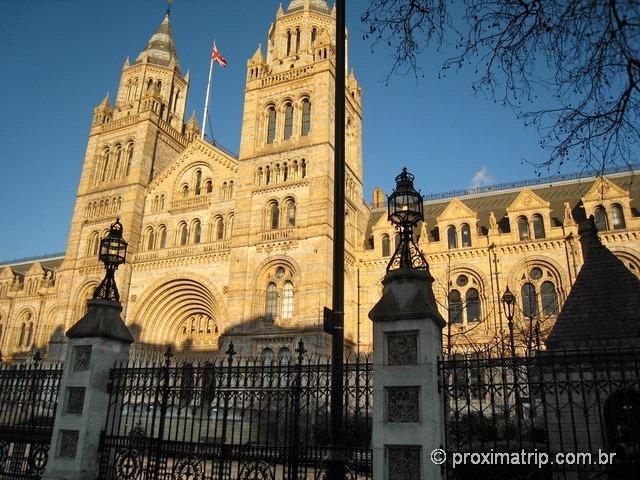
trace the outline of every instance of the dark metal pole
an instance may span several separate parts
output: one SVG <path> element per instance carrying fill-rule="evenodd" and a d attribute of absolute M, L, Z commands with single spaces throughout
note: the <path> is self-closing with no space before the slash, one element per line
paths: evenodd
<path fill-rule="evenodd" d="M 332 306 L 333 313 L 332 332 L 331 404 L 330 443 L 327 456 L 327 474 L 329 480 L 345 480 L 345 453 L 342 447 L 343 413 L 343 386 L 344 312 L 344 269 L 345 215 L 345 107 L 346 45 L 345 0 L 336 0 L 336 62 L 335 85 L 335 124 L 334 169 L 333 264 Z"/>

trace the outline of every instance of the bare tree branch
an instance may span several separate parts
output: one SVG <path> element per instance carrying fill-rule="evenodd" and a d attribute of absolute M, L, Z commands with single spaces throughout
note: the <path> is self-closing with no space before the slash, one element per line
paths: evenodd
<path fill-rule="evenodd" d="M 406 71 L 421 73 L 418 56 L 427 49 L 440 49 L 448 32 L 459 34 L 453 26 L 466 25 L 456 46 L 456 54 L 443 63 L 443 73 L 475 63 L 477 76 L 472 89 L 512 108 L 519 117 L 539 130 L 541 145 L 549 151 L 549 158 L 539 168 L 559 168 L 568 158 L 582 166 L 602 170 L 610 164 L 632 164 L 640 142 L 640 2 L 636 0 L 464 0 L 463 12 L 440 0 L 372 0 L 362 18 L 373 46 L 383 41 L 395 50 L 395 58 L 390 74 Z"/>

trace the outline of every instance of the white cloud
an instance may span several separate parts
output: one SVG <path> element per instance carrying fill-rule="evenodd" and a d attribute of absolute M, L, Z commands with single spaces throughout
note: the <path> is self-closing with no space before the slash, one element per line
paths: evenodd
<path fill-rule="evenodd" d="M 483 186 L 488 185 L 493 182 L 492 178 L 488 175 L 486 166 L 482 166 L 481 169 L 476 172 L 473 177 L 471 182 L 471 186 L 475 188 Z"/>

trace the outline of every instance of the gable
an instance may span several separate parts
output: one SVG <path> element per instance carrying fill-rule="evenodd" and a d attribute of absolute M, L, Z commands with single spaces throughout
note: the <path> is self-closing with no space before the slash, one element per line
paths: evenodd
<path fill-rule="evenodd" d="M 594 183 L 587 193 L 583 196 L 583 202 L 599 202 L 603 200 L 611 199 L 628 198 L 629 194 L 628 192 L 621 188 L 605 177 L 601 177 L 596 179 Z"/>
<path fill-rule="evenodd" d="M 459 199 L 455 198 L 447 205 L 442 213 L 437 217 L 437 221 L 440 222 L 446 220 L 475 219 L 477 214 L 467 206 L 461 201 Z"/>
<path fill-rule="evenodd" d="M 544 200 L 530 189 L 526 188 L 519 193 L 510 205 L 506 208 L 507 212 L 515 212 L 528 210 L 545 209 L 550 208 L 550 203 Z"/>
<path fill-rule="evenodd" d="M 217 179 L 232 177 L 236 175 L 238 171 L 238 165 L 236 159 L 227 153 L 204 141 L 198 139 L 193 142 L 179 155 L 177 159 L 173 162 L 154 179 L 149 186 L 149 192 L 160 190 L 168 192 L 173 191 L 175 183 L 179 180 L 180 175 L 189 169 L 198 165 L 206 166 L 213 173 Z"/>
<path fill-rule="evenodd" d="M 14 275 L 12 269 L 8 266 L 7 266 L 0 270 L 0 280 L 12 280 L 14 279 Z"/>

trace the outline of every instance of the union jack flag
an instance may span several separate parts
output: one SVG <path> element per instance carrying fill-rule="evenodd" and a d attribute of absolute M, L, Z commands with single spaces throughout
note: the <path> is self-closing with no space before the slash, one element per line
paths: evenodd
<path fill-rule="evenodd" d="M 225 58 L 222 56 L 217 48 L 216 44 L 214 41 L 211 56 L 211 58 L 219 64 L 223 68 L 227 66 L 227 62 Z"/>

